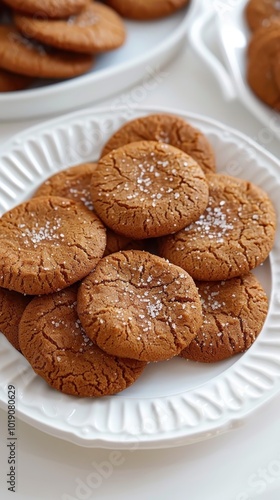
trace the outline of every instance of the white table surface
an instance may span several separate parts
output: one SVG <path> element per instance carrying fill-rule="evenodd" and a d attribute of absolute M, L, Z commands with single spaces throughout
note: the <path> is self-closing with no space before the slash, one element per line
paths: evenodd
<path fill-rule="evenodd" d="M 98 468 L 102 467 L 102 463 L 110 461 L 110 450 L 85 449 L 46 435 L 19 421 L 17 429 L 18 440 L 17 453 L 17 490 L 14 495 L 7 491 L 7 455 L 5 435 L 7 414 L 0 410 L 0 499 L 73 500 L 103 499 L 126 500 L 168 500 L 172 498 L 179 500 L 247 500 L 255 498 L 265 500 L 278 500 L 280 496 L 280 395 L 250 416 L 242 427 L 210 440 L 178 448 L 149 451 L 119 451 L 118 463 L 102 477 Z M 153 90 L 136 92 L 131 89 L 121 95 L 121 102 L 129 106 L 133 103 L 147 105 L 171 107 L 196 112 L 214 118 L 242 131 L 280 158 L 280 144 L 265 127 L 253 117 L 236 101 L 228 103 L 224 101 L 214 78 L 186 44 L 172 63 L 162 70 L 159 84 Z M 39 123 L 44 119 L 21 122 L 0 124 L 0 144 L 29 126 Z M 116 97 L 100 104 L 115 107 Z"/>

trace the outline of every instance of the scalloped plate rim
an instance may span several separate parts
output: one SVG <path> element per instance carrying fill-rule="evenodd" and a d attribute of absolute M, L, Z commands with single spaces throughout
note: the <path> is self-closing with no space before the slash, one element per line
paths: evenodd
<path fill-rule="evenodd" d="M 49 417 L 45 415 L 42 422 L 18 408 L 18 414 L 21 419 L 38 429 L 81 446 L 125 449 L 136 443 L 141 448 L 161 448 L 196 442 L 224 432 L 243 423 L 248 415 L 259 408 L 279 391 L 280 386 L 276 379 L 272 387 L 257 399 L 257 403 L 247 409 L 239 410 L 238 414 L 229 412 L 217 421 L 199 424 L 199 429 L 194 428 L 189 429 L 181 428 L 167 433 L 161 432 L 155 435 L 122 436 L 108 432 L 90 438 L 81 435 L 79 427 L 61 428 L 65 422 L 60 422 L 60 427 L 45 422 Z M 195 113 L 183 112 L 176 109 L 151 106 L 134 106 L 133 111 L 135 116 L 155 112 L 168 112 L 185 118 L 191 122 L 197 121 L 226 132 L 230 136 L 237 137 L 245 145 L 250 145 L 274 165 L 269 168 L 275 175 L 275 169 L 279 169 L 279 183 L 280 181 L 280 163 L 275 157 L 244 134 L 224 125 L 217 121 Z M 52 130 L 52 134 L 62 125 L 73 126 L 76 121 L 92 117 L 96 118 L 112 113 L 112 108 L 92 109 L 76 112 L 46 122 L 31 128 L 22 133 L 18 134 L 12 139 L 3 144 L 0 150 L 1 156 L 18 147 L 19 143 L 26 142 L 34 136 L 40 137 L 46 130 Z M 234 370 L 236 363 L 220 374 L 213 378 L 210 382 L 224 374 Z M 182 395 L 198 390 L 206 384 L 204 384 L 179 395 Z M 127 112 L 125 107 L 116 110 L 116 115 Z M 173 398 L 180 394 L 170 396 L 165 396 L 159 399 Z M 1 397 L 0 407 L 4 408 L 5 404 Z M 155 399 L 153 398 L 134 398 L 140 400 Z M 121 395 L 120 400 L 125 400 L 125 396 Z M 246 352 L 243 357 L 248 356 Z"/>

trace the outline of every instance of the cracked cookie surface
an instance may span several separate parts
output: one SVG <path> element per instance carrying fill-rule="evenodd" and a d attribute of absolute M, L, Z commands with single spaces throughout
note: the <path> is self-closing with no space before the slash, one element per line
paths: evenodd
<path fill-rule="evenodd" d="M 220 282 L 196 282 L 201 299 L 202 305 L 203 324 L 195 338 L 186 349 L 181 352 L 180 356 L 194 361 L 205 362 L 216 362 L 230 357 L 238 353 L 246 351 L 253 343 L 260 332 L 264 323 L 268 309 L 268 301 L 265 292 L 255 276 L 251 273 L 242 277 Z"/>
<path fill-rule="evenodd" d="M 113 150 L 132 142 L 147 140 L 148 141 L 157 141 L 163 143 L 169 144 L 183 151 L 194 158 L 205 173 L 216 170 L 214 152 L 209 142 L 203 133 L 192 126 L 180 117 L 166 114 L 155 114 L 135 119 L 125 124 L 108 140 L 103 149 L 102 156 L 104 156 Z"/>
<path fill-rule="evenodd" d="M 183 270 L 158 257 L 145 252 L 131 250 L 113 254 L 101 260 L 94 271 L 82 281 L 78 294 L 78 315 L 87 334 L 99 347 L 109 354 L 147 361 L 157 361 L 171 358 L 176 355 L 192 341 L 201 325 L 202 320 L 200 299 L 195 285 L 191 277 Z"/>
<path fill-rule="evenodd" d="M 264 261 L 272 248 L 276 229 L 276 214 L 271 201 L 266 193 L 260 188 L 247 181 L 221 174 L 209 174 L 207 178 L 209 182 L 209 203 L 204 213 L 193 223 L 177 233 L 163 238 L 159 243 L 159 254 L 189 272 L 194 279 L 205 281 L 215 281 L 227 279 L 246 274 Z"/>
<path fill-rule="evenodd" d="M 21 33 L 25 34 L 44 44 L 64 50 L 81 53 L 94 54 L 115 49 L 121 46 L 125 42 L 126 33 L 124 23 L 117 13 L 109 7 L 103 4 L 96 2 L 88 2 L 80 13 L 65 20 L 51 20 L 46 19 L 29 17 L 21 14 L 15 14 L 14 18 L 15 24 Z"/>
<path fill-rule="evenodd" d="M 18 333 L 18 328 L 20 320 L 25 309 L 29 302 L 31 301 L 32 297 L 28 296 L 2 288 L 0 288 L 0 330 L 10 343 L 18 350 L 20 350 L 19 344 Z"/>
<path fill-rule="evenodd" d="M 38 197 L 21 204 L 3 215 L 0 221 L 0 286 L 22 293 L 33 295 L 45 294 L 53 292 L 66 287 L 80 280 L 92 270 L 103 255 L 106 243 L 106 229 L 98 217 L 81 204 L 69 199 L 58 197 Z"/>
<path fill-rule="evenodd" d="M 123 390 L 136 381 L 145 367 L 145 363 L 134 360 L 120 359 L 107 355 L 91 342 L 83 330 L 76 311 L 77 297 L 76 286 L 48 296 L 34 298 L 25 311 L 20 322 L 19 331 L 20 346 L 23 354 L 29 362 L 35 372 L 39 375 L 52 387 L 66 394 L 84 397 L 97 397 L 115 394 Z"/>
<path fill-rule="evenodd" d="M 96 212 L 108 227 L 119 234 L 136 239 L 144 239 L 169 234 L 179 230 L 192 222 L 204 211 L 208 200 L 208 185 L 204 173 L 195 160 L 185 153 L 172 146 L 151 141 L 143 141 L 128 144 L 118 149 L 112 151 L 98 162 L 98 167 L 92 179 L 91 194 Z"/>

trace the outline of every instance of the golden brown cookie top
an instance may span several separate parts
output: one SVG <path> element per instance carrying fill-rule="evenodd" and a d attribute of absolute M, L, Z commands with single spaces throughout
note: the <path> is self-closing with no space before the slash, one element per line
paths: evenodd
<path fill-rule="evenodd" d="M 45 47 L 30 40 L 24 37 L 14 28 L 10 26 L 0 26 L 0 68 L 24 75 L 33 77 L 52 78 L 70 78 L 86 72 L 92 67 L 93 61 L 93 57 L 85 54 L 75 54 L 57 51 L 52 53 L 47 51 Z"/>
<path fill-rule="evenodd" d="M 104 253 L 106 242 L 106 230 L 97 216 L 81 204 L 69 199 L 57 197 L 38 197 L 21 204 L 3 215 L 0 221 L 0 286 L 23 293 L 34 295 L 50 293 L 66 287 L 87 275 L 95 266 Z"/>
<path fill-rule="evenodd" d="M 157 361 L 171 358 L 179 353 L 193 339 L 201 325 L 201 306 L 196 287 L 191 277 L 183 270 L 152 254 L 135 250 L 131 250 L 113 254 L 101 260 L 94 271 L 81 283 L 78 294 L 78 315 L 87 334 L 99 347 L 109 354 L 147 361 Z"/>
<path fill-rule="evenodd" d="M 246 351 L 253 343 L 260 332 L 264 323 L 267 314 L 268 306 L 268 301 L 265 292 L 255 276 L 251 273 L 242 277 L 219 282 L 197 282 L 196 284 L 201 298 L 202 308 L 203 322 L 202 326 L 194 339 L 187 348 L 182 351 L 180 355 L 184 358 L 202 362 L 214 362 L 231 357 L 233 355 Z"/>
<path fill-rule="evenodd" d="M 188 4 L 190 0 L 147 0 L 107 0 L 107 3 L 123 16 L 131 19 L 142 20 L 157 19 L 171 14 L 182 7 Z"/>
<path fill-rule="evenodd" d="M 246 6 L 245 11 L 245 16 L 248 24 L 251 30 L 254 31 L 260 28 L 265 26 L 269 26 L 272 21 L 279 20 L 280 22 L 280 15 L 279 0 L 249 0 Z"/>
<path fill-rule="evenodd" d="M 106 155 L 113 150 L 132 142 L 147 140 L 150 141 L 156 141 L 171 145 L 183 151 L 194 158 L 201 167 L 205 173 L 215 171 L 215 161 L 214 152 L 209 142 L 202 132 L 197 129 L 178 116 L 166 114 L 154 114 L 132 120 L 124 125 L 108 140 L 103 149 L 102 156 Z"/>
<path fill-rule="evenodd" d="M 31 14 L 38 18 L 42 17 L 47 18 L 61 18 L 70 16 L 78 13 L 86 4 L 88 0 L 3 0 L 5 4 L 9 5 L 11 7 L 16 10 Z"/>
<path fill-rule="evenodd" d="M 128 144 L 111 152 L 100 160 L 95 174 L 92 179 L 91 193 L 96 212 L 107 226 L 116 232 L 135 239 L 142 239 L 171 233 L 179 230 L 197 218 L 205 209 L 208 199 L 208 184 L 202 170 L 192 158 L 180 150 L 169 145 L 150 141 L 144 141 Z"/>
<path fill-rule="evenodd" d="M 273 246 L 276 227 L 276 215 L 271 201 L 266 193 L 262 189 L 247 181 L 221 174 L 209 174 L 207 178 L 209 182 L 209 203 L 204 213 L 193 223 L 177 233 L 161 239 L 159 249 L 160 255 L 185 269 L 195 280 L 212 281 L 227 279 L 246 274 L 265 260 Z"/>
<path fill-rule="evenodd" d="M 126 35 L 125 26 L 118 14 L 109 7 L 103 4 L 96 2 L 88 2 L 79 14 L 73 16 L 66 20 L 59 20 L 37 19 L 19 14 L 15 14 L 14 19 L 16 25 L 20 32 L 41 42 L 54 47 L 75 52 L 86 53 L 92 54 L 112 50 L 118 48 L 124 43 Z"/>
<path fill-rule="evenodd" d="M 146 363 L 133 360 L 121 359 L 107 355 L 91 342 L 84 332 L 76 312 L 77 296 L 76 289 L 72 287 L 63 291 L 47 296 L 34 298 L 24 313 L 19 328 L 19 339 L 22 352 L 31 365 L 34 371 L 39 375 L 52 387 L 64 393 L 82 397 L 97 397 L 115 394 L 130 386 L 141 375 Z"/>
<path fill-rule="evenodd" d="M 0 288 L 0 330 L 11 344 L 18 350 L 20 350 L 19 344 L 18 333 L 19 322 L 26 307 L 32 298 L 33 297 L 28 296 L 2 288 Z"/>
<path fill-rule="evenodd" d="M 34 197 L 41 196 L 58 196 L 73 199 L 73 200 L 82 202 L 88 209 L 93 210 L 93 205 L 90 193 L 91 178 L 96 168 L 96 163 L 88 163 L 68 168 L 55 174 L 42 183 L 33 195 Z"/>

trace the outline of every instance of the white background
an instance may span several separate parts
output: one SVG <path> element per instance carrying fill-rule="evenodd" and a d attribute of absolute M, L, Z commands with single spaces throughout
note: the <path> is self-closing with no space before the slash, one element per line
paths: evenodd
<path fill-rule="evenodd" d="M 18 422 L 17 491 L 13 494 L 7 491 L 6 477 L 7 469 L 7 453 L 5 437 L 7 414 L 0 410 L 0 499 L 73 500 L 103 499 L 126 500 L 188 499 L 193 500 L 245 500 L 249 499 L 276 500 L 280 499 L 280 395 L 272 401 L 249 417 L 241 428 L 207 441 L 179 448 L 149 451 L 122 451 L 113 456 L 110 450 L 85 449 L 46 435 L 21 422 Z M 249 114 L 238 101 L 225 102 L 215 80 L 186 43 L 173 62 L 163 69 L 157 86 L 152 90 L 131 89 L 120 96 L 123 104 L 138 104 L 169 107 L 196 112 L 219 120 L 245 133 L 280 158 L 280 144 L 265 127 Z M 35 120 L 31 122 L 24 122 L 0 124 L 0 143 L 41 120 Z M 99 104 L 103 107 L 106 103 L 114 107 L 116 97 Z M 209 37 L 215 51 L 219 50 L 215 46 L 213 30 Z M 114 458 L 115 466 L 110 464 Z"/>

